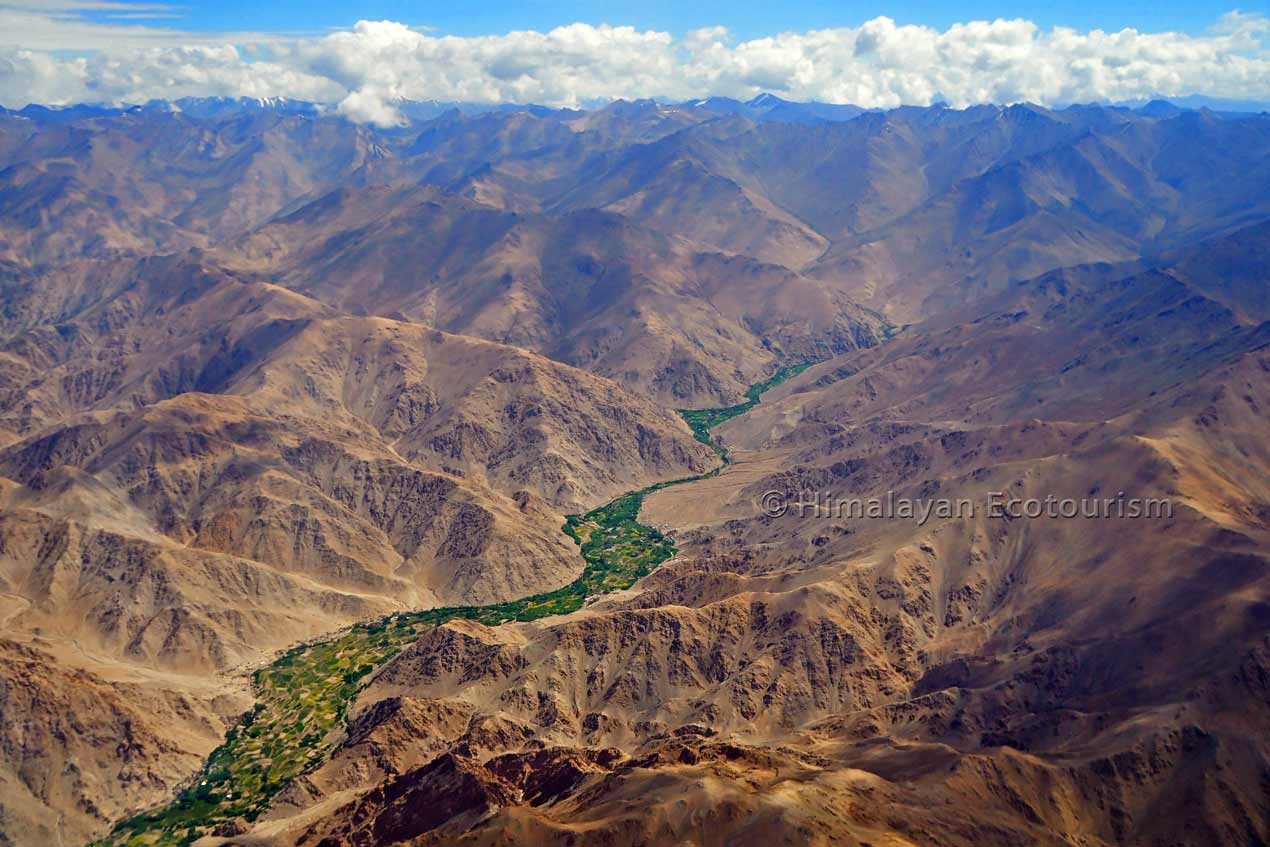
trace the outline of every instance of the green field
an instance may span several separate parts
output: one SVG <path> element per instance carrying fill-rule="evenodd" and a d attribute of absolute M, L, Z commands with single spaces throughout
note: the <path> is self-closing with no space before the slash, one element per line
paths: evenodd
<path fill-rule="evenodd" d="M 579 546 L 585 565 L 580 577 L 563 588 L 503 603 L 484 606 L 459 606 L 398 613 L 370 624 L 359 624 L 328 639 L 297 646 L 252 676 L 258 701 L 211 754 L 203 768 L 169 804 L 121 821 L 99 845 L 186 845 L 236 819 L 253 821 L 288 782 L 319 766 L 340 738 L 349 705 L 366 685 L 372 673 L 430 628 L 459 617 L 492 626 L 577 611 L 591 597 L 627 588 L 677 552 L 667 536 L 637 521 L 644 496 L 656 490 L 716 475 L 723 465 L 708 473 L 665 482 L 623 495 L 584 515 L 568 515 L 563 529 Z M 764 392 L 809 367 L 804 364 L 780 368 L 772 377 L 747 389 L 746 402 L 725 408 L 680 411 L 698 439 L 712 447 L 726 464 L 727 452 L 711 438 L 710 429 L 755 407 Z"/>

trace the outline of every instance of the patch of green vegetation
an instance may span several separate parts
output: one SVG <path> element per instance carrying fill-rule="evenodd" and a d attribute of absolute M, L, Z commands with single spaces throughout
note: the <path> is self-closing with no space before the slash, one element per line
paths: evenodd
<path fill-rule="evenodd" d="M 808 368 L 809 363 L 782 367 L 768 379 L 748 388 L 745 403 L 718 409 L 680 411 L 698 439 L 716 451 L 723 462 L 711 472 L 660 483 L 623 495 L 587 514 L 568 516 L 562 530 L 578 544 L 585 564 L 580 578 L 559 589 L 511 601 L 484 606 L 455 606 L 394 614 L 377 621 L 354 626 L 330 638 L 297 646 L 252 676 L 258 700 L 209 757 L 203 768 L 169 804 L 124 820 L 98 845 L 114 847 L 184 847 L 233 819 L 255 820 L 289 782 L 319 766 L 337 743 L 345 724 L 346 710 L 377 670 L 430 629 L 453 619 L 468 619 L 490 626 L 574 612 L 592 597 L 627 588 L 675 555 L 676 547 L 664 534 L 637 521 L 644 498 L 653 491 L 717 475 L 727 461 L 727 452 L 709 435 L 712 428 L 755 407 L 763 393 Z"/>
<path fill-rule="evenodd" d="M 742 403 L 726 407 L 696 410 L 679 410 L 679 413 L 692 430 L 697 440 L 709 446 L 726 462 L 727 458 L 727 451 L 713 439 L 710 430 L 731 419 L 750 411 L 757 404 L 764 393 L 807 369 L 813 363 L 804 363 L 781 367 L 768 379 L 750 386 L 745 393 L 746 400 Z"/>

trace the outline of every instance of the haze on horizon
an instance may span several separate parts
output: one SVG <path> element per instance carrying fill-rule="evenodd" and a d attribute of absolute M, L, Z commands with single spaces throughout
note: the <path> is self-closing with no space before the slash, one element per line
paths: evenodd
<path fill-rule="evenodd" d="M 13 0 L 0 6 L 0 105 L 143 102 L 192 96 L 286 97 L 335 104 L 342 115 L 359 122 L 390 126 L 403 120 L 394 104 L 406 99 L 583 107 L 622 98 L 688 99 L 716 95 L 747 99 L 766 91 L 783 98 L 882 108 L 910 105 L 1032 102 L 1046 106 L 1198 95 L 1244 101 L 1270 100 L 1270 18 L 1261 12 L 1191 6 L 1185 14 L 1168 4 L 1147 19 L 1126 9 L 1074 10 L 1055 21 L 1024 4 L 1009 12 L 982 4 L 958 9 L 897 7 L 895 14 L 850 21 L 796 6 L 786 19 L 806 26 L 780 25 L 752 9 L 728 13 L 707 5 L 693 15 L 552 8 L 530 18 L 492 3 L 466 14 L 463 26 L 443 12 L 381 5 L 359 9 L 358 15 L 382 14 L 386 18 L 353 20 L 345 10 L 322 4 L 238 16 L 231 32 L 223 12 L 204 7 L 98 0 Z M 701 15 L 718 12 L 717 24 L 703 25 Z"/>

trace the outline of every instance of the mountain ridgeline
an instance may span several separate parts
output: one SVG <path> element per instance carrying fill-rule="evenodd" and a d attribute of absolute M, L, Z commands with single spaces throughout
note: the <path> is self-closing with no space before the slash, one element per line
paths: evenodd
<path fill-rule="evenodd" d="M 1156 847 L 1270 843 L 1270 431 L 1270 115 L 1170 105 L 859 109 L 764 98 L 618 102 L 591 110 L 403 102 L 400 127 L 355 125 L 325 106 L 284 100 L 201 100 L 0 112 L 0 845 L 277 845 L 722 844 Z M 997 514 L 994 502 L 1167 501 L 1150 517 Z M 769 506 L 910 501 L 923 520 Z"/>

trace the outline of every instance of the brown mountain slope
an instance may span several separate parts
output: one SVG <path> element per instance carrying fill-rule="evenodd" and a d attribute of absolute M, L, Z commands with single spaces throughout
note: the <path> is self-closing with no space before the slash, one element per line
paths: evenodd
<path fill-rule="evenodd" d="M 142 254 L 206 245 L 258 226 L 303 197 L 320 195 L 335 185 L 425 180 L 444 186 L 498 162 L 528 156 L 537 158 L 535 179 L 545 178 L 548 153 L 571 167 L 581 156 L 600 156 L 616 146 L 647 141 L 709 117 L 708 113 L 617 104 L 607 109 L 586 113 L 499 112 L 473 116 L 448 114 L 426 123 L 412 136 L 381 132 L 338 119 L 260 110 L 209 120 L 154 108 L 67 121 L 0 115 L 0 191 L 7 200 L 0 215 L 0 260 L 22 267 L 43 267 L 120 252 Z"/>
<path fill-rule="evenodd" d="M 340 309 L 382 315 L 400 314 L 449 330 L 521 346 L 612 378 L 673 405 L 706 405 L 732 401 L 778 358 L 814 357 L 873 343 L 873 317 L 833 290 L 782 268 L 743 257 L 704 252 L 689 242 L 659 234 L 612 214 L 588 210 L 558 217 L 503 212 L 432 188 L 406 189 L 384 188 L 332 193 L 216 253 L 228 266 L 255 271 Z"/>
<path fill-rule="evenodd" d="M 601 208 L 617 212 L 663 232 L 680 235 L 702 244 L 798 269 L 823 254 L 829 241 L 746 184 L 753 180 L 738 182 L 728 168 L 719 167 L 712 149 L 697 142 L 698 135 L 708 133 L 712 140 L 724 130 L 712 124 L 693 133 L 672 135 L 655 143 L 633 148 L 596 178 L 580 182 L 549 202 L 553 210 Z"/>
<path fill-rule="evenodd" d="M 852 303 L 859 301 L 903 324 L 1056 268 L 1167 252 L 1267 217 L 1262 190 L 1267 133 L 1264 117 L 1224 120 L 1196 111 L 1160 119 L 1120 109 L 1009 107 L 902 109 L 813 126 L 717 117 L 705 110 L 639 101 L 592 112 L 499 111 L 475 116 L 448 114 L 403 133 L 385 134 L 332 120 L 263 113 L 214 123 L 154 111 L 47 124 L 9 119 L 0 125 L 9 226 L 7 260 L 13 268 L 51 266 L 117 250 L 138 253 L 220 243 L 337 187 L 432 185 L 473 197 L 485 215 L 420 206 L 377 232 L 360 228 L 384 217 L 382 199 L 328 197 L 325 204 L 352 205 L 308 229 L 277 227 L 245 260 L 282 259 L 279 241 L 302 239 L 314 267 L 303 280 L 289 266 L 269 266 L 269 271 L 367 314 L 420 316 L 449 330 L 520 344 L 680 404 L 728 401 L 770 362 L 767 346 L 792 354 L 838 352 L 866 319 Z M 743 270 L 676 243 L 676 237 L 745 257 Z M 735 276 L 750 281 L 735 294 L 753 307 L 738 309 L 718 294 Z M 617 223 L 595 209 L 619 213 L 640 226 Z M 774 262 L 817 279 L 811 281 L 761 263 Z M 334 291 L 323 273 L 351 280 Z M 220 261 L 245 267 L 242 256 L 225 255 Z M 772 293 L 796 287 L 798 296 Z"/>
<path fill-rule="evenodd" d="M 21 135 L 23 142 L 5 150 L 0 190 L 7 199 L 0 217 L 0 258 L 25 266 L 49 266 L 119 251 L 143 254 L 205 244 L 262 223 L 294 200 L 328 185 L 387 153 L 372 131 L 342 121 L 263 113 L 210 124 L 167 112 L 141 112 L 30 128 L 30 121 L 0 126 L 0 133 Z"/>
<path fill-rule="evenodd" d="M 544 843 L 1049 844 L 1265 843 L 1269 830 L 1270 749 L 1264 742 L 1270 662 L 1270 462 L 1260 420 L 1270 401 L 1265 330 L 1198 293 L 1169 269 L 1124 276 L 1088 269 L 1016 286 L 1002 313 L 908 330 L 900 340 L 816 366 L 776 391 L 784 395 L 723 427 L 735 460 L 720 476 L 650 495 L 643 518 L 678 532 L 682 553 L 630 591 L 563 619 L 493 629 L 457 622 L 442 626 L 390 663 L 364 693 L 344 748 L 252 831 L 282 844 L 493 843 L 520 838 Z M 918 520 L 759 515 L 759 496 L 766 490 L 837 497 L 969 500 L 974 512 Z M 1000 518 L 988 510 L 995 497 L 1122 498 L 1167 498 L 1171 512 L 1150 517 Z M 1090 355 L 1063 377 L 1063 360 L 1009 354 L 1026 336 L 1033 348 L 1070 343 Z M 938 380 L 909 362 L 939 356 Z"/>
<path fill-rule="evenodd" d="M 813 126 L 723 118 L 702 122 L 643 145 L 631 145 L 576 169 L 574 184 L 558 178 L 531 183 L 526 175 L 499 193 L 497 169 L 472 177 L 492 196 L 534 197 L 532 207 L 557 211 L 593 207 L 616 209 L 664 232 L 684 235 L 725 250 L 746 253 L 805 269 L 900 322 L 931 315 L 1018 280 L 1081 262 L 1125 260 L 1187 244 L 1265 218 L 1267 212 L 1257 187 L 1263 183 L 1267 125 L 1263 117 L 1226 121 L 1195 111 L 1160 120 L 1124 110 L 1078 107 L 1056 111 L 1022 105 L 966 109 L 901 109 Z"/>
<path fill-rule="evenodd" d="M 252 392 L 263 404 L 302 409 L 317 415 L 349 415 L 372 427 L 405 460 L 457 475 L 519 497 L 527 492 L 562 510 L 584 509 L 653 480 L 708 470 L 715 460 L 708 448 L 689 438 L 679 418 L 635 397 L 612 382 L 537 356 L 492 343 L 383 319 L 341 319 L 315 322 L 282 347 L 265 365 L 260 387 Z"/>
<path fill-rule="evenodd" d="M 640 101 L 587 112 L 516 110 L 443 117 L 389 133 L 290 114 L 212 120 L 139 112 L 58 122 L 0 116 L 0 701 L 0 843 L 82 843 L 128 813 L 169 797 L 249 703 L 247 677 L 272 651 L 402 607 L 491 602 L 565 584 L 582 568 L 561 516 L 654 482 L 706 471 L 717 459 L 668 408 L 730 402 L 775 363 L 825 358 L 719 428 L 732 460 L 722 473 L 645 496 L 640 519 L 673 534 L 679 553 L 633 587 L 565 615 L 493 628 L 452 620 L 386 660 L 336 725 L 331 756 L 278 793 L 262 817 L 227 822 L 208 845 L 550 844 L 1189 845 L 1270 843 L 1270 612 L 1270 379 L 1265 293 L 1267 120 L 1192 112 L 1159 118 L 1116 107 L 903 108 L 823 125 L 783 125 Z M 767 491 L 784 501 L 916 498 L 918 515 L 884 518 L 762 512 Z M 1002 516 L 991 510 L 1004 497 L 1097 499 L 1106 516 Z M 879 347 L 860 300 L 911 324 Z M 1117 516 L 1120 495 L 1168 500 L 1167 514 Z M 941 496 L 955 511 L 920 513 Z"/>
<path fill-rule="evenodd" d="M 182 676 L 176 686 L 171 675 L 82 653 L 82 646 L 49 635 L 29 641 L 0 640 L 0 824 L 5 844 L 85 844 L 101 821 L 119 817 L 138 802 L 157 802 L 211 751 L 235 716 L 251 703 L 241 683 Z"/>
<path fill-rule="evenodd" d="M 7 444 L 0 452 L 0 614 L 15 643 L 0 753 L 4 831 L 21 843 L 60 831 L 68 841 L 81 841 L 126 810 L 157 799 L 201 760 L 225 728 L 226 707 L 212 715 L 201 677 L 256 661 L 275 649 L 399 608 L 515 598 L 568 583 L 583 566 L 575 545 L 560 530 L 564 511 L 591 506 L 631 488 L 707 470 L 717 459 L 677 417 L 599 377 L 514 348 L 388 319 L 340 317 L 316 301 L 184 255 L 152 259 L 82 262 L 7 291 L 7 334 L 0 363 Z M 57 780 L 39 776 L 40 762 L 71 755 L 80 771 Z M 70 711 L 96 686 L 109 710 L 76 720 Z M 164 670 L 141 687 L 114 684 L 112 674 L 134 675 L 149 667 Z M 172 739 L 171 710 L 181 705 L 198 723 Z M 107 755 L 104 736 L 132 731 L 127 755 Z M 43 664 L 56 668 L 37 696 L 25 680 Z"/>
<path fill-rule="evenodd" d="M 323 307 L 279 289 L 177 262 L 143 267 L 143 284 L 94 306 L 50 335 L 42 326 L 19 334 L 9 349 L 10 403 L 20 437 L 1 457 L 16 521 L 35 519 L 31 541 L 92 527 L 114 535 L 102 551 L 138 542 L 157 548 L 143 558 L 185 555 L 186 545 L 247 560 L 226 562 L 232 570 L 267 568 L 313 580 L 336 600 L 318 602 L 296 584 L 293 599 L 269 601 L 272 608 L 333 605 L 351 617 L 401 602 L 417 607 L 445 599 L 477 601 L 516 597 L 567 582 L 578 566 L 575 548 L 559 531 L 560 511 L 598 502 L 628 488 L 707 469 L 713 457 L 679 421 L 593 376 L 505 347 L 385 320 L 322 318 Z M 43 595 L 25 615 L 57 620 L 70 611 L 56 595 Z M 229 652 L 210 646 L 213 665 L 238 661 L 251 652 L 250 638 Z M 191 596 L 156 600 L 151 614 L 185 608 L 202 589 L 190 585 Z M 207 283 L 165 300 L 171 279 L 199 279 Z M 45 577 L 26 571 L 8 576 L 10 585 L 41 584 Z M 295 630 L 275 627 L 263 643 L 291 641 Z M 135 626 L 111 618 L 107 632 L 134 632 Z M 216 640 L 217 624 L 202 624 Z M 190 573 L 215 566 L 214 557 Z"/>
<path fill-rule="evenodd" d="M 619 212 L 661 232 L 800 270 L 808 268 L 834 288 L 905 323 L 1011 282 L 1080 262 L 1119 260 L 1169 250 L 1267 217 L 1262 190 L 1268 124 L 1263 115 L 1225 121 L 1203 111 L 1156 117 L 1123 109 L 1088 107 L 1048 110 L 1033 106 L 902 109 L 811 125 L 718 116 L 704 109 L 640 101 L 589 112 L 498 111 L 472 116 L 450 113 L 398 133 L 384 133 L 332 119 L 262 112 L 214 122 L 154 110 L 60 122 L 0 119 L 0 186 L 9 202 L 0 218 L 0 259 L 20 267 L 53 265 L 111 251 L 145 252 L 222 242 L 337 186 L 429 184 L 464 194 L 489 207 L 557 215 L 596 208 Z"/>
<path fill-rule="evenodd" d="M 1000 423 L 1034 417 L 1057 420 L 1096 421 L 1117 417 L 1155 393 L 1194 379 L 1237 352 L 1256 347 L 1270 339 L 1270 324 L 1238 315 L 1184 280 L 1180 271 L 1169 268 L 1130 273 L 1103 265 L 1058 271 L 1018 285 L 969 321 L 941 320 L 910 329 L 890 345 L 815 368 L 778 392 L 766 409 L 723 431 L 724 437 L 754 446 L 805 419 L 809 425 L 847 420 L 948 421 Z"/>
<path fill-rule="evenodd" d="M 1258 118 L 1232 124 L 1190 112 L 1172 120 L 1087 130 L 1050 148 L 996 163 L 935 193 L 872 230 L 838 240 L 809 273 L 828 280 L 840 280 L 858 301 L 905 321 L 935 315 L 1054 268 L 1099 261 L 1125 261 L 1229 232 L 1266 217 L 1264 197 L 1253 187 L 1266 181 L 1265 153 L 1270 124 Z"/>
<path fill-rule="evenodd" d="M 7 303 L 10 337 L 4 346 L 5 416 L 13 437 L 29 435 L 84 411 L 131 409 L 192 391 L 242 396 L 261 413 L 318 420 L 353 431 L 366 430 L 412 461 L 491 479 L 507 495 L 524 488 L 568 510 L 598 502 L 645 481 L 704 469 L 713 458 L 676 416 L 628 394 L 606 380 L 513 348 L 384 319 L 335 318 L 331 308 L 281 288 L 185 256 L 136 261 L 91 262 L 58 270 L 31 286 L 12 289 Z"/>
<path fill-rule="evenodd" d="M 948 496 L 971 496 L 1018 479 L 1029 494 L 1081 492 L 1092 482 L 1178 497 L 1179 511 L 1161 526 L 1125 521 L 942 522 L 915 530 L 827 521 L 743 519 L 693 532 L 689 558 L 665 566 L 629 604 L 606 604 L 574 620 L 502 634 L 454 624 L 395 661 L 363 697 L 368 709 L 383 696 L 473 714 L 447 729 L 419 716 L 429 742 L 478 758 L 465 767 L 504 778 L 521 794 L 479 792 L 472 816 L 387 821 L 374 792 L 346 810 L 323 802 L 264 825 L 268 833 L 308 831 L 304 843 L 394 843 L 397 836 L 358 838 L 361 830 L 418 836 L 422 843 L 489 843 L 512 836 L 566 844 L 570 837 L 622 844 L 701 839 L 744 844 L 777 837 L 791 843 L 1061 843 L 1073 837 L 1090 844 L 1257 843 L 1268 825 L 1262 791 L 1270 760 L 1255 728 L 1265 722 L 1267 572 L 1264 474 L 1248 475 L 1247 464 L 1263 466 L 1247 401 L 1221 405 L 1203 441 L 1189 440 L 1190 460 L 1203 469 L 1229 449 L 1244 451 L 1243 464 L 1224 466 L 1225 520 L 1212 517 L 1212 489 L 1175 481 L 1178 466 L 1134 437 L 1118 436 L 1082 449 L 1080 432 L 1062 434 L 1051 455 L 1029 459 L 1008 432 L 985 433 L 994 455 L 961 453 L 957 467 L 926 470 Z M 310 783 L 316 795 L 364 782 L 371 754 L 390 794 L 417 784 L 410 744 L 391 710 L 375 718 L 381 742 L 355 741 Z M 890 432 L 856 443 L 855 457 L 901 450 Z M 1228 376 L 1240 392 L 1270 362 L 1242 360 Z M 866 489 L 810 481 L 829 492 L 883 494 L 895 471 Z M 612 744 L 627 754 L 598 767 L 571 764 Z M 806 477 L 822 457 L 797 454 L 781 461 Z M 1229 434 L 1216 449 L 1204 449 L 1216 425 Z M 930 431 L 914 434 L 912 445 L 939 444 Z M 1192 398 L 1182 415 L 1194 415 L 1206 398 Z M 571 749 L 535 753 L 536 741 Z M 948 450 L 971 446 L 947 433 Z M 899 491 L 922 490 L 915 479 Z"/>
<path fill-rule="evenodd" d="M 572 182 L 553 153 L 501 151 L 502 160 L 449 185 L 509 208 L 561 211 L 598 207 L 619 211 L 665 233 L 682 235 L 723 250 L 748 254 L 809 272 L 899 322 L 920 319 L 1049 270 L 1085 262 L 1130 260 L 1145 252 L 1167 251 L 1262 219 L 1268 214 L 1258 187 L 1263 183 L 1267 125 L 1261 116 L 1229 121 L 1196 111 L 1160 119 L 1124 110 L 1080 106 L 1056 111 L 1020 104 L 1009 108 L 901 109 L 812 126 L 722 118 L 699 122 L 652 141 L 589 156 L 573 150 Z M 540 153 L 557 167 L 532 168 Z"/>

